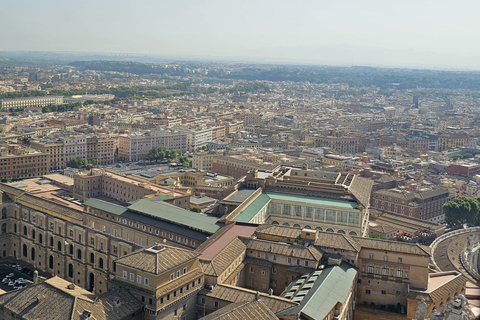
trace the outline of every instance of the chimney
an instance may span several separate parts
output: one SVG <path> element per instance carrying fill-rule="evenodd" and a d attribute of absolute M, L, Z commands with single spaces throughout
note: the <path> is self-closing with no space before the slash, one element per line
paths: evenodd
<path fill-rule="evenodd" d="M 255 297 L 255 298 L 257 301 L 260 300 L 260 293 L 261 292 L 257 291 Z"/>
<path fill-rule="evenodd" d="M 33 274 L 33 282 L 34 284 L 38 284 L 39 277 L 38 272 L 36 269 Z"/>
<path fill-rule="evenodd" d="M 71 283 L 67 286 L 68 289 L 73 290 L 75 289 L 75 284 Z"/>

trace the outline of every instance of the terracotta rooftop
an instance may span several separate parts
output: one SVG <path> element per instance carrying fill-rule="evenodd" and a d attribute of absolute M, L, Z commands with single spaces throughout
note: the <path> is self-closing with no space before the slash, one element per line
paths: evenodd
<path fill-rule="evenodd" d="M 154 274 L 160 274 L 178 266 L 179 265 L 196 258 L 199 254 L 195 252 L 175 247 L 159 244 L 152 247 L 126 255 L 116 260 L 117 265 L 122 265 Z"/>

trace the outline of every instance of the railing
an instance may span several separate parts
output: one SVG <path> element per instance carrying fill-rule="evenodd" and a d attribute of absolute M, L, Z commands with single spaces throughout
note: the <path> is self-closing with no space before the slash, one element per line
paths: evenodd
<path fill-rule="evenodd" d="M 446 233 L 435 239 L 430 246 L 432 253 L 430 257 L 430 262 L 434 265 L 436 269 L 440 270 L 437 265 L 434 258 L 434 253 L 435 249 L 438 244 L 439 243 L 448 238 L 452 237 L 456 235 L 473 232 L 480 232 L 480 227 L 471 227 L 469 228 L 461 229 Z"/>
<path fill-rule="evenodd" d="M 460 255 L 460 260 L 461 264 L 463 267 L 475 280 L 480 281 L 480 273 L 475 268 L 475 266 L 472 266 L 468 260 L 470 260 L 467 258 L 469 258 L 466 250 L 464 250 Z M 476 251 L 473 251 L 469 253 L 472 254 Z"/>

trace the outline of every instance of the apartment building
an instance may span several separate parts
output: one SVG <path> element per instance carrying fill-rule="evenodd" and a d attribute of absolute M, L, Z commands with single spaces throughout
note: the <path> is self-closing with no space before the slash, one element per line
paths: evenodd
<path fill-rule="evenodd" d="M 66 167 L 67 163 L 74 158 L 79 157 L 87 159 L 87 136 L 83 135 L 69 135 L 71 136 L 62 137 L 61 139 L 63 143 L 64 147 L 64 162 L 65 160 L 64 166 Z"/>
<path fill-rule="evenodd" d="M 228 136 L 231 134 L 234 134 L 239 133 L 239 132 L 244 130 L 244 121 L 233 121 L 231 122 L 226 122 L 225 125 L 225 135 Z"/>
<path fill-rule="evenodd" d="M 43 107 L 51 105 L 56 105 L 63 104 L 63 96 L 41 96 L 37 97 L 28 97 L 8 99 L 0 99 L 0 108 L 3 110 L 7 110 L 10 108 L 19 109 L 23 109 L 31 107 Z"/>
<path fill-rule="evenodd" d="M 213 167 L 213 159 L 220 154 L 215 153 L 204 153 L 198 152 L 193 154 L 192 159 L 192 167 L 199 170 L 203 170 L 212 171 Z"/>
<path fill-rule="evenodd" d="M 443 204 L 449 201 L 453 198 L 450 194 L 448 189 L 443 187 L 436 187 L 422 188 L 415 190 L 400 188 L 373 191 L 371 203 L 372 208 L 380 212 L 390 213 L 429 221 L 437 223 L 443 223 L 445 219 L 445 215 L 443 209 Z"/>
<path fill-rule="evenodd" d="M 115 157 L 115 152 L 117 139 L 109 137 L 101 137 L 94 135 L 88 135 L 87 138 L 87 155 L 86 159 L 90 162 L 94 159 L 98 160 L 100 165 L 110 164 L 114 163 Z"/>
<path fill-rule="evenodd" d="M 315 137 L 315 147 L 321 147 L 330 148 L 331 150 L 341 154 L 355 154 L 359 152 L 364 152 L 364 143 L 363 138 L 357 137 Z"/>
<path fill-rule="evenodd" d="M 142 133 L 123 134 L 118 136 L 118 156 L 119 160 L 128 161 L 133 161 L 144 160 L 149 150 L 155 147 L 163 146 L 167 149 L 174 149 L 182 153 L 187 151 L 187 134 L 184 132 L 159 129 Z"/>
<path fill-rule="evenodd" d="M 34 149 L 38 150 L 42 152 L 50 155 L 49 170 L 56 170 L 61 169 L 65 167 L 64 152 L 64 146 L 63 142 L 57 140 L 41 139 L 36 140 L 30 140 L 30 146 Z"/>
<path fill-rule="evenodd" d="M 5 180 L 30 178 L 44 175 L 49 173 L 50 167 L 50 154 L 32 149 L 23 147 L 19 145 L 14 145 L 6 144 L 4 145 L 0 145 L 0 179 Z"/>
<path fill-rule="evenodd" d="M 211 141 L 221 140 L 225 138 L 225 125 L 221 125 L 219 126 L 215 126 L 211 128 L 212 132 L 212 139 Z"/>
<path fill-rule="evenodd" d="M 461 147 L 465 147 L 469 145 L 471 138 L 467 136 L 469 135 L 463 134 L 441 134 L 438 138 L 438 151 L 442 152 L 443 151 L 447 151 L 445 150 Z"/>
<path fill-rule="evenodd" d="M 187 140 L 186 142 L 188 151 L 195 151 L 202 148 L 207 146 L 207 143 L 213 141 L 212 136 L 212 127 L 206 127 L 195 129 L 186 128 L 182 127 L 178 127 L 177 130 L 186 134 Z"/>

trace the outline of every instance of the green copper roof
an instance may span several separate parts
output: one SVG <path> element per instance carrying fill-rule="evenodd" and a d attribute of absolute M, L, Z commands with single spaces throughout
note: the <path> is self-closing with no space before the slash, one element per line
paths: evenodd
<path fill-rule="evenodd" d="M 263 207 L 269 203 L 270 199 L 270 197 L 265 194 L 261 194 L 249 205 L 238 215 L 234 218 L 234 221 L 243 222 L 249 222 Z"/>
<path fill-rule="evenodd" d="M 190 211 L 184 209 L 154 198 L 148 198 L 139 200 L 128 206 L 129 210 L 145 214 L 157 218 L 204 232 L 212 234 L 216 232 L 220 227 L 217 223 L 218 219 L 217 218 L 208 216 L 203 214 Z"/>
<path fill-rule="evenodd" d="M 93 198 L 89 198 L 88 200 L 84 202 L 84 206 L 88 206 L 96 209 L 111 213 L 116 215 L 120 215 L 126 211 L 127 211 L 127 208 L 122 206 L 105 201 L 99 199 Z"/>
<path fill-rule="evenodd" d="M 323 198 L 319 197 L 307 196 L 291 194 L 271 192 L 265 192 L 265 194 L 269 196 L 272 200 L 275 200 L 291 202 L 296 202 L 304 204 L 318 205 L 321 206 L 341 208 L 350 209 L 355 209 L 358 204 L 354 202 L 343 200 Z"/>
<path fill-rule="evenodd" d="M 335 306 L 339 302 L 343 304 L 347 298 L 349 294 L 356 277 L 357 272 L 355 268 L 343 262 L 340 266 L 329 266 L 324 270 L 315 272 L 309 275 L 302 284 L 298 285 L 296 279 L 292 282 L 282 295 L 284 297 L 288 296 L 290 292 L 294 292 L 293 296 L 287 297 L 293 301 L 298 301 L 299 305 L 290 308 L 277 313 L 277 315 L 299 315 L 302 319 L 301 315 L 305 315 L 310 319 L 324 319 Z M 294 290 L 294 286 L 300 286 L 298 290 Z M 313 284 L 309 281 L 314 280 Z M 303 299 L 300 298 L 303 294 Z"/>

